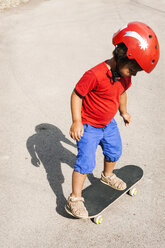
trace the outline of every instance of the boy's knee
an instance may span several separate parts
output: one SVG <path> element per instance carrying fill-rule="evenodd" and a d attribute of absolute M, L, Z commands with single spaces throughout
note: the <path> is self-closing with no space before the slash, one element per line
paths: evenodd
<path fill-rule="evenodd" d="M 75 170 L 83 174 L 87 174 L 92 173 L 95 167 L 95 159 L 94 155 L 92 156 L 86 156 L 88 155 L 84 156 L 85 155 L 79 156 L 78 154 L 74 168 L 74 170 Z"/>

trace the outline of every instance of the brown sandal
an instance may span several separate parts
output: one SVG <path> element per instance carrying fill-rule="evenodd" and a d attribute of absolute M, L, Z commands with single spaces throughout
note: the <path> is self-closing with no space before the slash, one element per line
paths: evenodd
<path fill-rule="evenodd" d="M 65 206 L 65 210 L 71 215 L 78 218 L 88 218 L 88 213 L 84 205 L 84 198 L 82 197 L 75 197 L 69 196 L 68 200 L 67 201 L 67 205 Z"/>
<path fill-rule="evenodd" d="M 102 171 L 101 178 L 101 182 L 103 182 L 103 183 L 108 185 L 113 188 L 117 190 L 122 190 L 126 189 L 127 186 L 125 182 L 119 178 L 113 173 L 112 176 L 104 176 L 104 174 Z"/>

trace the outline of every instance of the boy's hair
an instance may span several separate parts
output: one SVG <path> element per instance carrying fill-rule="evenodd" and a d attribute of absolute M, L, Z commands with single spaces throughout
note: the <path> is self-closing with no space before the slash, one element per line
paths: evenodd
<path fill-rule="evenodd" d="M 135 59 L 129 59 L 126 54 L 127 54 L 127 50 L 128 50 L 124 43 L 119 43 L 115 48 L 114 52 L 113 50 L 113 55 L 118 67 L 122 67 L 126 65 L 130 66 L 128 67 L 135 71 L 139 71 L 143 70 L 140 66 L 136 61 Z"/>

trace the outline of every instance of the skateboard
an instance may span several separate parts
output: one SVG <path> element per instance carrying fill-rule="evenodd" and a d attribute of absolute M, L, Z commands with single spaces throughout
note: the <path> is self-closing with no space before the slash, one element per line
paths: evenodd
<path fill-rule="evenodd" d="M 85 201 L 85 205 L 88 212 L 88 219 L 92 219 L 94 223 L 98 224 L 102 224 L 103 219 L 101 215 L 104 210 L 105 210 L 113 203 L 122 196 L 127 193 L 132 196 L 135 196 L 137 192 L 135 185 L 139 182 L 143 175 L 143 171 L 140 167 L 133 165 L 129 165 L 117 170 L 114 170 L 114 173 L 120 178 L 127 184 L 127 188 L 123 191 L 114 189 L 111 187 L 105 184 L 99 179 L 96 180 L 96 182 L 86 188 L 82 191 L 82 196 L 84 197 Z M 66 207 L 65 205 L 65 210 L 70 214 Z"/>

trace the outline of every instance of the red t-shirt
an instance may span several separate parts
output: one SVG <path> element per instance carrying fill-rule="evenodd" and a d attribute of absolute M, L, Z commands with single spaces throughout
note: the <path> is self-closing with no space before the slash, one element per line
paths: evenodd
<path fill-rule="evenodd" d="M 107 125 L 113 118 L 118 111 L 119 105 L 120 95 L 125 91 L 131 86 L 131 77 L 127 77 L 121 78 L 116 82 L 114 83 L 112 79 L 112 75 L 111 71 L 107 68 L 106 62 L 102 62 L 85 73 L 76 85 L 75 89 L 79 95 L 83 96 L 82 112 L 81 110 L 82 122 L 84 124 L 89 124 L 96 127 L 103 127 Z"/>

